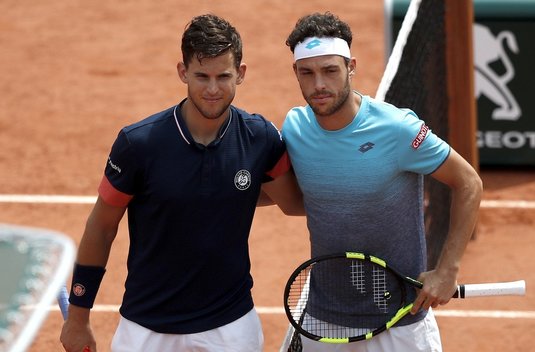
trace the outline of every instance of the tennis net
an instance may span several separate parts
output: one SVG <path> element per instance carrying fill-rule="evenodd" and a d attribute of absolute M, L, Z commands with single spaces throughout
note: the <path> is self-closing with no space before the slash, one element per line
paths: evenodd
<path fill-rule="evenodd" d="M 449 121 L 448 110 L 449 106 L 448 93 L 446 45 L 446 0 L 411 0 L 396 39 L 383 76 L 376 94 L 376 98 L 390 103 L 399 107 L 410 108 L 431 128 L 436 135 L 447 141 L 449 132 Z M 428 239 L 428 263 L 430 268 L 434 267 L 449 229 L 450 207 L 451 197 L 449 188 L 427 175 L 425 181 L 426 206 L 425 213 L 426 232 Z"/>

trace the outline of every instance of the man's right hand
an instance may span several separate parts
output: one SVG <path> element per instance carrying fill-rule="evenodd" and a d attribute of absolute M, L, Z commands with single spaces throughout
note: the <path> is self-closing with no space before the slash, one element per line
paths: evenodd
<path fill-rule="evenodd" d="M 69 305 L 69 311 L 68 318 L 65 322 L 61 331 L 60 340 L 66 352 L 97 352 L 96 343 L 90 326 L 89 319 L 90 310 L 85 308 Z"/>

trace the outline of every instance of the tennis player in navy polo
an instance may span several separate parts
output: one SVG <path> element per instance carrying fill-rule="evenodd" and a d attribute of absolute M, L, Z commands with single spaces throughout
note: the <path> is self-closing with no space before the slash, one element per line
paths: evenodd
<path fill-rule="evenodd" d="M 175 105 L 122 129 L 113 144 L 99 189 L 99 196 L 87 222 L 74 271 L 70 299 L 69 317 L 62 330 L 61 339 L 66 351 L 96 351 L 96 342 L 89 323 L 89 317 L 121 219 L 127 210 L 130 241 L 127 266 L 128 272 L 120 311 L 121 319 L 112 343 L 112 351 L 262 351 L 263 336 L 259 319 L 255 311 L 251 294 L 252 281 L 247 240 L 260 192 L 278 204 L 286 214 L 303 215 L 301 195 L 288 162 L 284 144 L 276 127 L 260 115 L 249 113 L 231 105 L 237 86 L 243 82 L 246 68 L 242 61 L 242 43 L 237 30 L 225 20 L 212 15 L 194 17 L 185 31 L 182 40 L 183 61 L 177 66 L 180 79 L 188 88 L 187 98 Z"/>

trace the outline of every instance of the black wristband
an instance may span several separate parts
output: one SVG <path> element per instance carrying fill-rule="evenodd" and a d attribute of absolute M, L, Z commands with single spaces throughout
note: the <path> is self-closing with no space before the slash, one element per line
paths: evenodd
<path fill-rule="evenodd" d="M 90 266 L 75 264 L 73 272 L 73 276 L 69 299 L 69 302 L 74 305 L 86 308 L 92 308 L 101 282 L 105 272 L 105 268 L 98 266 Z"/>

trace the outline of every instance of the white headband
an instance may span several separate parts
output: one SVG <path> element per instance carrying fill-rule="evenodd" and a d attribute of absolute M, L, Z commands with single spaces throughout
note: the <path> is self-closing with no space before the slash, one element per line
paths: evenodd
<path fill-rule="evenodd" d="M 296 45 L 294 49 L 294 61 L 306 58 L 328 55 L 338 55 L 347 58 L 351 58 L 349 46 L 345 40 L 337 37 L 309 37 Z"/>

